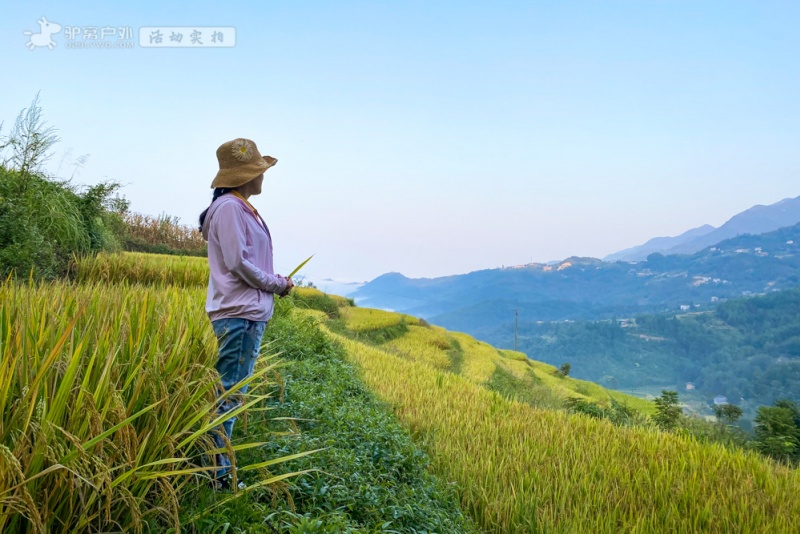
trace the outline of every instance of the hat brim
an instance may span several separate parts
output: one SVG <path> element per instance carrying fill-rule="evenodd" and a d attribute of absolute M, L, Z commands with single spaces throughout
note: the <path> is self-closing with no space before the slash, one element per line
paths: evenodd
<path fill-rule="evenodd" d="M 265 155 L 253 162 L 227 169 L 220 169 L 211 184 L 211 188 L 235 188 L 248 183 L 273 166 L 277 163 L 277 159 L 270 156 Z"/>

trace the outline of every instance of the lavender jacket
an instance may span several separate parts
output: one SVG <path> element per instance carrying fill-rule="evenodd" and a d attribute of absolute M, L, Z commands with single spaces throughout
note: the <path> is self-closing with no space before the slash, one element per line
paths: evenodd
<path fill-rule="evenodd" d="M 208 256 L 210 275 L 206 304 L 206 310 L 211 321 L 226 318 L 242 318 L 254 321 L 268 321 L 273 315 L 273 293 L 282 293 L 286 287 L 286 280 L 274 274 L 272 242 L 268 229 L 242 200 L 231 194 L 226 194 L 214 201 L 208 210 L 202 230 L 203 236 L 208 242 Z"/>

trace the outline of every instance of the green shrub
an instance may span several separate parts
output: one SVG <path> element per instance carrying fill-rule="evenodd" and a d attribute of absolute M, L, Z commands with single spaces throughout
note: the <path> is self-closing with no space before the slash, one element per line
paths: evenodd
<path fill-rule="evenodd" d="M 9 152 L 0 165 L 0 276 L 5 277 L 15 272 L 17 276 L 27 276 L 30 272 L 37 278 L 52 278 L 66 274 L 72 255 L 120 248 L 121 222 L 119 213 L 127 208 L 127 202 L 115 195 L 121 185 L 114 182 L 106 182 L 88 188 L 81 193 L 67 181 L 47 178 L 42 171 L 42 165 L 50 156 L 50 149 L 58 140 L 53 130 L 42 121 L 37 96 L 30 108 L 21 112 L 10 135 L 0 140 L 0 148 Z"/>
<path fill-rule="evenodd" d="M 682 410 L 678 402 L 678 395 L 676 391 L 662 390 L 662 395 L 654 400 L 656 407 L 656 413 L 653 417 L 653 420 L 660 429 L 667 430 L 672 430 L 677 427 L 682 415 Z"/>
<path fill-rule="evenodd" d="M 89 250 L 89 241 L 83 223 L 83 219 L 77 204 L 77 195 L 63 185 L 35 176 L 24 176 L 19 172 L 0 167 L 0 273 L 4 277 L 13 272 L 25 277 L 32 269 L 37 277 L 50 278 L 64 273 L 71 255 L 76 252 L 85 252 Z"/>

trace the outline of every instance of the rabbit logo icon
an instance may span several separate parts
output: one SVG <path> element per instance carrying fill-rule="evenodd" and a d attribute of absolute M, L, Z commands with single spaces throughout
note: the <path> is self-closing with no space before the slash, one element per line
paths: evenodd
<path fill-rule="evenodd" d="M 24 31 L 24 35 L 31 36 L 28 42 L 25 46 L 29 48 L 31 51 L 38 47 L 46 47 L 51 50 L 55 48 L 56 44 L 52 39 L 52 35 L 60 32 L 62 28 L 60 24 L 48 21 L 44 16 L 37 21 L 40 27 L 40 33 L 34 33 L 30 31 Z"/>

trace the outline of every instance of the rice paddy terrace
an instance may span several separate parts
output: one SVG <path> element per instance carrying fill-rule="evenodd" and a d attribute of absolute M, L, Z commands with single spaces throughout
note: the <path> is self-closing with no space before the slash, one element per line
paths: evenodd
<path fill-rule="evenodd" d="M 407 315 L 355 307 L 348 300 L 299 287 L 290 301 L 292 320 L 310 324 L 343 349 L 369 389 L 384 402 L 430 457 L 430 471 L 454 487 L 461 507 L 486 532 L 800 532 L 800 473 L 752 453 L 699 442 L 690 437 L 633 424 L 623 426 L 556 408 L 568 397 L 604 404 L 616 403 L 645 416 L 653 412 L 651 403 L 557 374 L 554 367 L 528 360 L 523 353 L 500 350 L 460 333 L 450 332 Z M 192 460 L 205 432 L 214 425 L 213 337 L 203 311 L 206 277 L 205 260 L 126 254 L 85 260 L 76 266 L 74 281 L 33 284 L 8 280 L 0 285 L 0 413 L 0 528 L 5 532 L 144 530 L 155 520 L 179 529 L 180 504 L 199 468 Z M 245 407 L 256 410 L 280 356 L 261 362 Z M 263 486 L 279 480 L 263 463 L 240 468 L 252 475 L 263 472 Z M 259 444 L 237 443 L 237 450 L 252 449 Z"/>

